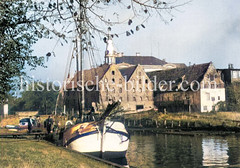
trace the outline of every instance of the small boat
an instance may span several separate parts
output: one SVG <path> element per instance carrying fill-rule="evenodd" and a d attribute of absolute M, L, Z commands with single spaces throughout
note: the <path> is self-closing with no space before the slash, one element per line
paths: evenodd
<path fill-rule="evenodd" d="M 119 158 L 125 157 L 128 148 L 129 140 L 129 135 L 125 128 L 124 124 L 120 122 L 110 121 L 105 120 L 104 122 L 92 122 L 80 123 L 73 126 L 65 131 L 63 135 L 63 142 L 64 146 L 76 151 L 96 156 L 104 159 Z"/>
<path fill-rule="evenodd" d="M 63 132 L 63 144 L 64 146 L 76 151 L 96 156 L 101 158 L 108 159 L 117 158 L 121 158 L 125 157 L 128 148 L 129 140 L 129 134 L 126 129 L 123 123 L 116 121 L 107 120 L 107 117 L 109 117 L 112 110 L 116 108 L 120 104 L 118 102 L 108 105 L 105 111 L 102 115 L 98 121 L 79 123 L 68 128 Z"/>

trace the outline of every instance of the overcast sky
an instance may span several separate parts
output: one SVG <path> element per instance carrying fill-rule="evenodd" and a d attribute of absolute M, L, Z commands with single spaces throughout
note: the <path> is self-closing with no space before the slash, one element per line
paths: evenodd
<path fill-rule="evenodd" d="M 174 20 L 168 24 L 164 24 L 158 17 L 153 17 L 145 24 L 146 28 L 141 30 L 130 36 L 126 37 L 125 35 L 114 39 L 114 42 L 118 52 L 122 52 L 126 55 L 135 55 L 137 51 L 144 56 L 148 56 L 152 55 L 161 59 L 166 59 L 167 62 L 174 63 L 184 63 L 188 66 L 190 61 L 193 64 L 198 64 L 212 61 L 216 68 L 227 68 L 228 63 L 233 63 L 234 68 L 240 68 L 240 0 L 193 0 L 191 3 L 182 7 L 180 12 L 174 12 Z M 34 76 L 35 79 L 39 79 L 44 81 L 51 80 L 63 80 L 68 55 L 69 55 L 70 46 L 66 45 L 63 46 L 57 45 L 54 50 L 56 57 L 51 57 L 46 64 L 49 68 L 37 68 L 37 70 L 28 72 L 29 75 Z M 34 45 L 34 53 L 38 55 L 46 55 L 47 51 L 52 51 L 57 41 L 41 39 L 38 43 Z M 98 46 L 99 50 L 95 56 L 99 65 L 104 59 L 104 51 L 106 47 L 104 43 L 99 39 Z M 88 68 L 87 63 L 84 68 Z"/>

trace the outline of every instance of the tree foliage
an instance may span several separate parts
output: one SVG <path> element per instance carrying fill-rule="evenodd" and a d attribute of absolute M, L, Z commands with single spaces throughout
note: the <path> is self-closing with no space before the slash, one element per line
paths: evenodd
<path fill-rule="evenodd" d="M 226 89 L 226 96 L 227 110 L 230 111 L 240 111 L 240 83 L 235 82 L 237 83 L 232 83 L 232 84 L 227 86 Z"/>
<path fill-rule="evenodd" d="M 10 102 L 11 107 L 10 111 L 39 111 L 40 114 L 51 114 L 55 109 L 56 99 L 57 99 L 59 87 L 57 86 L 55 86 L 51 83 L 46 83 L 36 82 L 36 83 L 29 85 L 28 89 L 22 92 L 22 96 L 19 98 L 11 99 Z M 54 90 L 53 88 L 52 86 L 54 86 Z"/>
<path fill-rule="evenodd" d="M 4 0 L 0 2 L 0 98 L 3 99 L 8 92 L 13 88 L 13 82 L 15 78 L 25 74 L 23 69 L 28 65 L 33 68 L 40 65 L 43 65 L 43 60 L 41 57 L 33 56 L 31 46 L 36 42 L 40 35 L 38 23 L 39 24 L 41 20 L 41 16 L 36 14 L 34 11 L 34 5 L 31 1 L 17 0 L 14 1 L 10 0 Z"/>

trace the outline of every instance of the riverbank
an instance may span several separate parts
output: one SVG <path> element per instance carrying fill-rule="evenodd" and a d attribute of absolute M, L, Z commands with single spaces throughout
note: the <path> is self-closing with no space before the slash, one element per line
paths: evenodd
<path fill-rule="evenodd" d="M 125 114 L 122 120 L 124 120 L 126 126 L 130 129 L 142 130 L 144 129 L 146 130 L 150 129 L 155 130 L 164 130 L 168 132 L 168 130 L 177 132 L 182 131 L 215 131 L 240 132 L 240 112 L 228 112 L 206 113 L 171 113 L 165 114 L 152 111 L 148 111 L 134 114 Z"/>
<path fill-rule="evenodd" d="M 56 168 L 63 168 L 67 167 L 76 168 L 90 168 L 94 167 L 99 168 L 112 167 L 108 165 L 99 161 L 94 160 L 74 151 L 69 150 L 65 148 L 59 147 L 48 142 L 44 141 L 40 141 L 25 139 L 9 139 L 1 138 L 0 141 L 1 156 L 0 160 L 1 164 L 1 167 L 26 167 L 24 168 L 38 167 L 49 168 L 47 167 Z"/>
<path fill-rule="evenodd" d="M 117 118 L 124 122 L 125 126 L 132 129 L 136 128 L 139 129 L 157 128 L 169 130 L 184 131 L 221 131 L 240 132 L 240 112 L 227 112 L 193 113 L 184 112 L 180 113 L 169 113 L 165 114 L 154 111 L 144 111 L 146 112 L 130 113 L 122 113 L 121 117 Z M 6 118 L 1 119 L 0 126 L 2 128 L 8 125 L 18 125 L 20 118 L 13 115 Z M 54 120 L 60 128 L 65 126 L 66 121 L 68 120 L 66 116 L 54 116 Z M 43 127 L 43 121 L 49 116 L 45 115 L 41 117 L 41 124 Z"/>

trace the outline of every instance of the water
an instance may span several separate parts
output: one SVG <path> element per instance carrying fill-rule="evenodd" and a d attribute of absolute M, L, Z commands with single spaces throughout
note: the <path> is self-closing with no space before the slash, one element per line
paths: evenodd
<path fill-rule="evenodd" d="M 144 134 L 134 133 L 131 138 L 127 155 L 127 160 L 130 167 L 139 167 L 146 168 L 148 167 L 152 168 L 159 167 L 175 168 L 186 167 L 207 167 L 211 166 L 218 167 L 225 167 L 227 166 L 240 167 L 240 136 L 200 136 L 192 136 L 170 135 L 158 134 L 158 135 L 147 133 Z"/>

